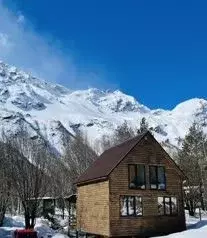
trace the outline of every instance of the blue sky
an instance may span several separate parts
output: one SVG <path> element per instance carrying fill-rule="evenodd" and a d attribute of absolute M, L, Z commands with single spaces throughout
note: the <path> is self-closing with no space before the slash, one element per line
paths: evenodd
<path fill-rule="evenodd" d="M 106 89 L 110 88 L 114 89 L 118 88 L 124 92 L 134 96 L 142 103 L 152 108 L 172 108 L 178 103 L 193 97 L 207 98 L 207 1 L 166 1 L 111 0 L 75 0 L 0 0 L 2 1 L 3 11 L 8 10 L 10 15 L 17 16 L 18 29 L 25 38 L 25 44 L 21 44 L 21 50 L 25 53 L 21 56 L 27 60 L 20 59 L 7 52 L 2 56 L 0 51 L 0 57 L 21 67 L 33 70 L 36 74 L 65 85 L 71 88 L 86 88 L 91 86 Z M 38 60 L 38 48 L 40 61 L 48 61 L 47 65 L 43 67 Z M 4 37 L 9 43 L 9 37 L 4 33 Z M 28 41 L 29 36 L 33 39 Z M 32 49 L 37 46 L 37 50 Z M 18 36 L 18 40 L 22 38 Z M 23 46 L 27 44 L 27 48 Z"/>

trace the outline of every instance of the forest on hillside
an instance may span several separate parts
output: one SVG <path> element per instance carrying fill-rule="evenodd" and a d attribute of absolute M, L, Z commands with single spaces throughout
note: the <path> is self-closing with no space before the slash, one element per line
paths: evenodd
<path fill-rule="evenodd" d="M 73 139 L 66 143 L 63 154 L 57 157 L 51 150 L 46 141 L 41 141 L 36 138 L 31 137 L 25 128 L 21 128 L 18 134 L 12 137 L 8 137 L 5 133 L 2 132 L 2 140 L 0 144 L 0 227 L 3 223 L 4 217 L 6 213 L 15 215 L 20 213 L 20 206 L 23 210 L 26 228 L 33 228 L 35 224 L 35 220 L 38 215 L 38 208 L 42 198 L 46 196 L 62 198 L 62 207 L 64 212 L 65 207 L 64 198 L 76 192 L 75 182 L 79 175 L 83 173 L 98 157 L 95 144 L 92 148 L 87 135 L 77 132 Z M 204 211 L 207 207 L 207 136 L 203 131 L 203 125 L 199 123 L 194 122 L 184 138 L 178 138 L 179 142 L 179 147 L 173 148 L 173 152 L 171 155 L 180 168 L 182 169 L 186 176 L 184 183 L 184 193 L 185 205 L 190 215 L 195 215 L 196 208 L 200 206 Z M 135 136 L 148 130 L 153 134 L 157 129 L 150 126 L 144 117 L 136 131 L 135 131 L 125 122 L 117 128 L 112 137 L 103 136 L 101 142 L 102 151 L 132 138 Z M 167 140 L 163 145 L 166 149 L 170 146 Z"/>

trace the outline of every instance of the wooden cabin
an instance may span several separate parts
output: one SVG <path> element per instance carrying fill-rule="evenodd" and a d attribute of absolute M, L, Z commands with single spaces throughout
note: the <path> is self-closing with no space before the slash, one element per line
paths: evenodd
<path fill-rule="evenodd" d="M 77 228 L 92 235 L 111 237 L 146 237 L 172 233 L 182 231 L 186 229 L 182 186 L 184 177 L 183 173 L 152 135 L 150 132 L 146 132 L 117 146 L 105 151 L 81 177 L 77 181 Z"/>

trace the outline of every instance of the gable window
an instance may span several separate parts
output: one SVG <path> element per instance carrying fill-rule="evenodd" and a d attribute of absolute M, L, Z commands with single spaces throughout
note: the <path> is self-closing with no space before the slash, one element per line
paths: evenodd
<path fill-rule="evenodd" d="M 178 211 L 177 202 L 177 198 L 175 197 L 158 197 L 158 214 L 161 215 L 177 215 Z"/>
<path fill-rule="evenodd" d="M 120 212 L 121 216 L 142 216 L 143 211 L 142 206 L 142 198 L 138 196 L 121 196 L 120 199 Z"/>
<path fill-rule="evenodd" d="M 130 165 L 129 166 L 129 188 L 136 189 L 144 189 L 146 188 L 145 171 L 145 165 L 141 164 L 132 164 Z"/>
<path fill-rule="evenodd" d="M 150 188 L 152 189 L 165 190 L 166 188 L 165 170 L 166 169 L 162 166 L 149 166 L 150 178 Z"/>

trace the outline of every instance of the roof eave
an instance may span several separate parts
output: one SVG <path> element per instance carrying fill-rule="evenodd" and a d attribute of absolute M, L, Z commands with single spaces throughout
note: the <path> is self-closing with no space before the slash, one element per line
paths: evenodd
<path fill-rule="evenodd" d="M 75 184 L 79 187 L 85 185 L 89 185 L 87 184 L 102 182 L 108 180 L 108 176 L 104 176 L 102 177 L 101 177 L 93 179 L 81 181 L 76 182 Z"/>

